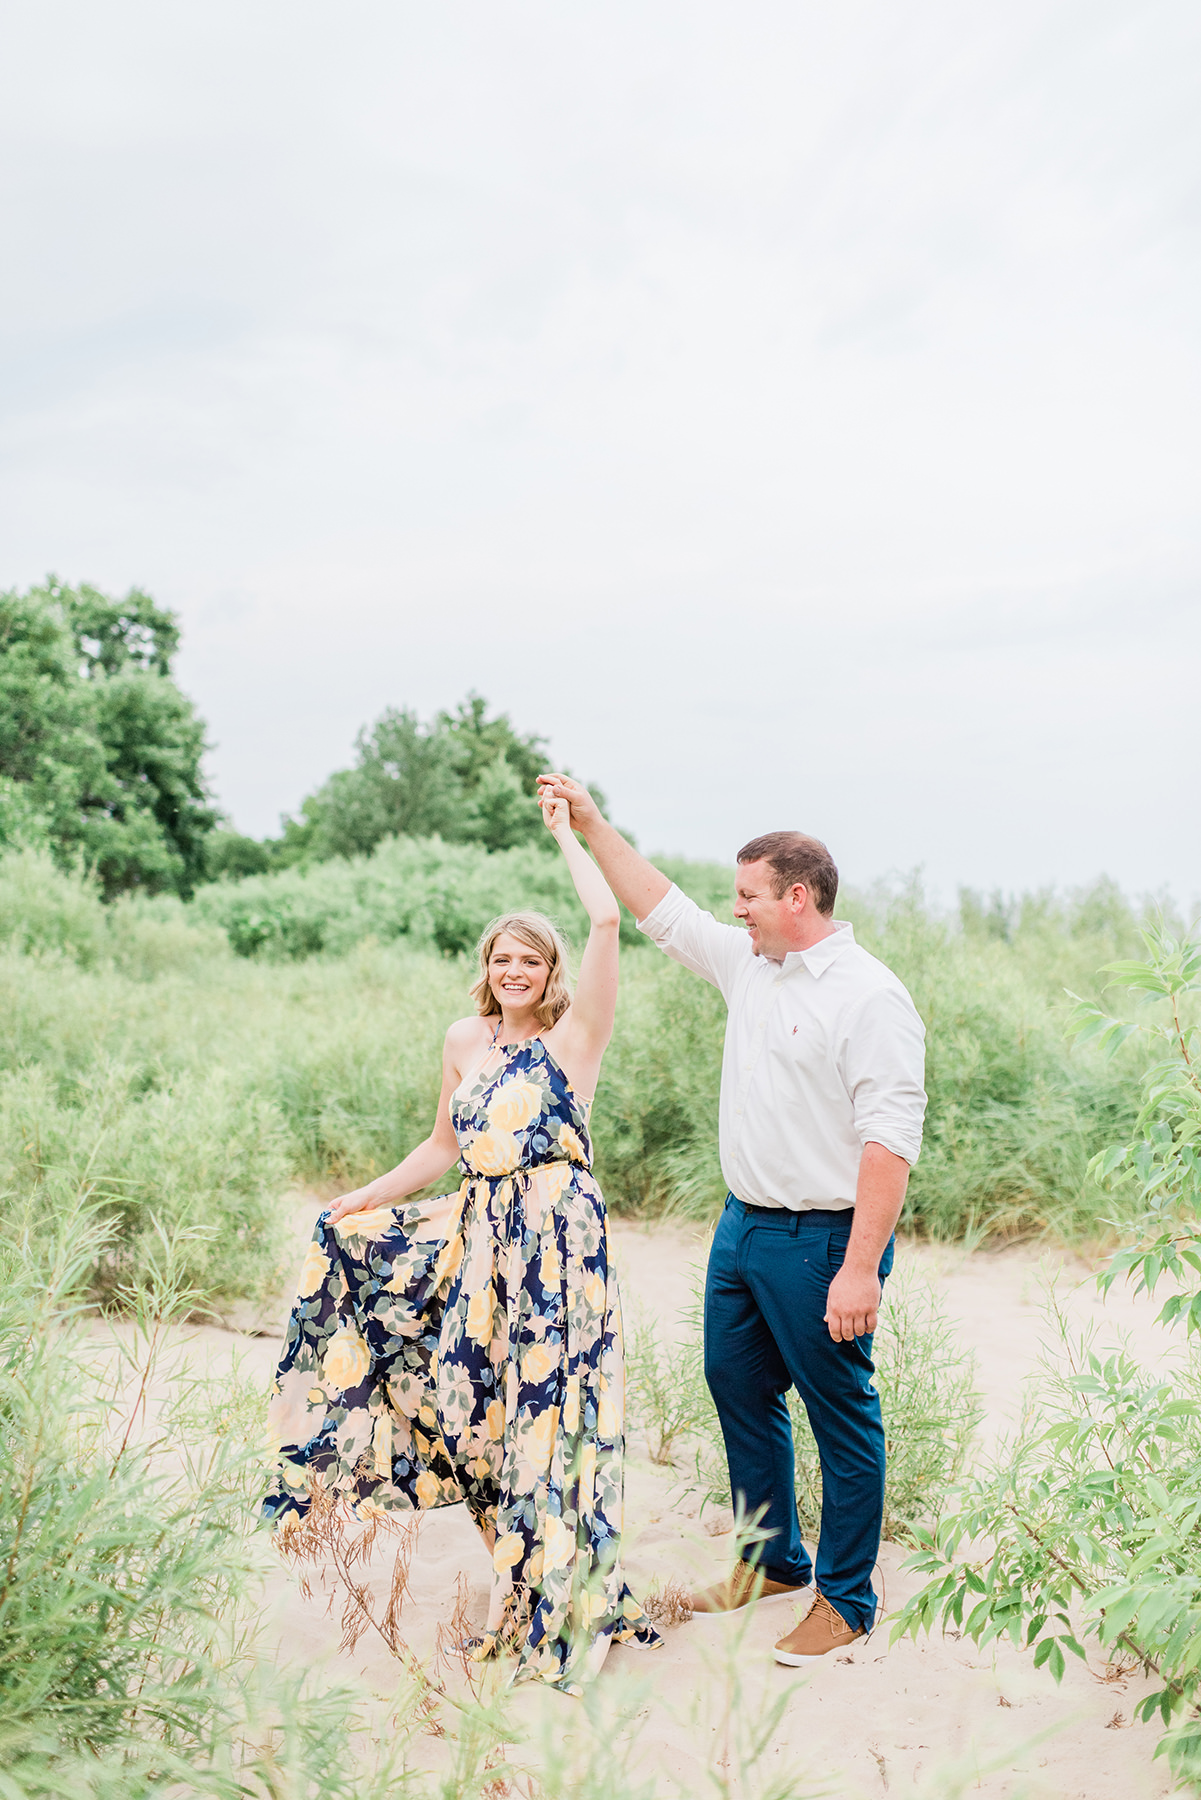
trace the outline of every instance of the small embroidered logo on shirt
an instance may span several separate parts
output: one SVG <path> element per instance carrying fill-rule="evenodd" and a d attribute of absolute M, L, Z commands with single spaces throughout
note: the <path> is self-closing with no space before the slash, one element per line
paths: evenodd
<path fill-rule="evenodd" d="M 792 1031 L 793 1036 L 797 1034 L 799 1027 L 795 1024 Z"/>

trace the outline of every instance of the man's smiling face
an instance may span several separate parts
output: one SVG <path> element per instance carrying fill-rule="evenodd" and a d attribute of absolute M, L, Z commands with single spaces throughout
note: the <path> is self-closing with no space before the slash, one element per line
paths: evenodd
<path fill-rule="evenodd" d="M 734 916 L 749 929 L 753 953 L 779 961 L 792 949 L 798 911 L 796 896 L 805 896 L 805 889 L 798 884 L 780 896 L 775 895 L 776 871 L 765 858 L 757 861 L 738 864 Z"/>

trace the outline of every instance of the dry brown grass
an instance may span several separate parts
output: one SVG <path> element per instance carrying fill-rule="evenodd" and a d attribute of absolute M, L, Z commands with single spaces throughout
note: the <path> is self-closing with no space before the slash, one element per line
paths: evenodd
<path fill-rule="evenodd" d="M 365 1519 L 356 1518 L 346 1501 L 317 1478 L 309 1478 L 310 1504 L 303 1514 L 290 1514 L 276 1533 L 275 1543 L 283 1559 L 302 1571 L 299 1584 L 306 1598 L 315 1598 L 314 1585 L 327 1596 L 326 1611 L 332 1613 L 337 1598 L 342 1597 L 341 1650 L 351 1653 L 364 1635 L 373 1631 L 416 1684 L 426 1732 L 441 1737 L 445 1731 L 438 1717 L 435 1695 L 445 1697 L 445 1687 L 431 1676 L 403 1636 L 400 1622 L 421 1525 L 420 1512 L 398 1517 L 376 1509 Z M 395 1545 L 386 1597 L 381 1610 L 366 1574 L 379 1538 L 391 1539 Z"/>
<path fill-rule="evenodd" d="M 661 1590 L 657 1582 L 653 1583 L 644 1600 L 644 1610 L 653 1624 L 660 1629 L 689 1622 L 693 1616 L 693 1607 L 689 1591 L 680 1581 L 672 1579 Z"/>

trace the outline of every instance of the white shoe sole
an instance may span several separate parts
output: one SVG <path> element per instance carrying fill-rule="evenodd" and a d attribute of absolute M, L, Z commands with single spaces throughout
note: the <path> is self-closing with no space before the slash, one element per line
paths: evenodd
<path fill-rule="evenodd" d="M 800 1654 L 773 1649 L 775 1662 L 784 1666 L 800 1666 L 814 1662 L 822 1662 L 840 1650 L 847 1652 L 852 1651 L 856 1645 L 864 1642 L 864 1638 L 858 1638 L 843 1646 L 833 1645 L 830 1651 L 810 1654 Z"/>
<path fill-rule="evenodd" d="M 813 1588 L 810 1584 L 781 1594 L 765 1595 L 753 1600 L 745 1602 L 742 1606 L 718 1611 L 693 1611 L 692 1620 L 713 1620 L 726 1619 L 745 1613 L 752 1607 L 770 1605 L 783 1601 L 798 1602 L 813 1593 Z"/>

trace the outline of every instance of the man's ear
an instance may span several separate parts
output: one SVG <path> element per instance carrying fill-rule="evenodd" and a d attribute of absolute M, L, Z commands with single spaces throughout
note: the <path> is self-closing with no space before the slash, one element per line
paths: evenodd
<path fill-rule="evenodd" d="M 804 885 L 798 883 L 793 886 L 791 892 L 791 902 L 794 912 L 799 913 L 803 911 L 808 901 L 807 890 Z"/>

